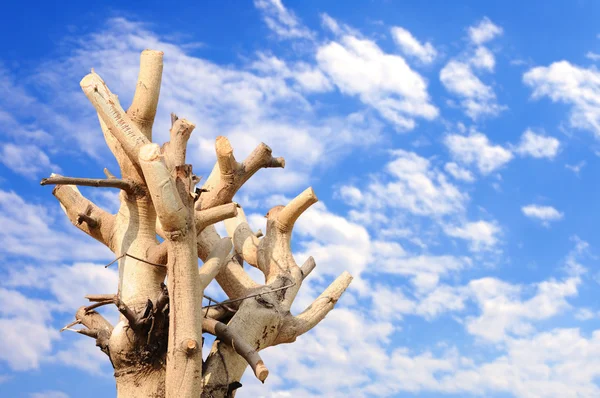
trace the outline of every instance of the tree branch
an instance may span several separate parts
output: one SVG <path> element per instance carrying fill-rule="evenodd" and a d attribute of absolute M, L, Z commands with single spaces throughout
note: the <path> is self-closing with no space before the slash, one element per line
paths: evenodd
<path fill-rule="evenodd" d="M 303 264 L 300 268 L 302 274 L 302 278 L 303 280 L 313 271 L 316 266 L 316 264 L 314 259 L 311 255 Z"/>
<path fill-rule="evenodd" d="M 196 205 L 197 210 L 205 209 L 230 202 L 236 193 L 246 181 L 260 169 L 270 167 L 284 167 L 285 165 L 283 158 L 273 158 L 271 148 L 262 143 L 241 163 L 236 162 L 233 153 L 230 143 L 226 137 L 221 136 L 217 138 L 215 146 L 217 154 L 217 162 L 208 178 L 202 188 L 208 191 L 201 196 Z"/>
<path fill-rule="evenodd" d="M 216 280 L 229 298 L 241 297 L 245 295 L 251 290 L 260 286 L 248 275 L 240 264 L 230 255 L 227 258 L 225 264 L 217 275 Z M 207 260 L 210 253 L 222 238 L 216 231 L 214 225 L 210 225 L 199 233 L 197 240 L 197 247 L 198 255 L 203 261 Z"/>
<path fill-rule="evenodd" d="M 134 166 L 138 164 L 138 154 L 141 147 L 151 142 L 140 130 L 137 126 L 125 112 L 120 105 L 99 75 L 93 72 L 83 78 L 80 84 L 84 92 L 98 113 L 99 116 L 111 133 L 120 144 L 123 150 Z"/>
<path fill-rule="evenodd" d="M 204 331 L 215 336 L 224 343 L 232 347 L 234 351 L 246 360 L 253 370 L 256 377 L 262 382 L 264 382 L 268 376 L 269 372 L 257 351 L 252 348 L 242 337 L 237 335 L 229 328 L 225 324 L 210 318 L 204 318 L 202 325 Z"/>
<path fill-rule="evenodd" d="M 286 232 L 291 231 L 298 217 L 312 205 L 318 201 L 318 200 L 311 186 L 297 196 L 282 209 L 277 216 L 277 225 L 279 229 Z"/>
<path fill-rule="evenodd" d="M 239 205 L 235 203 L 229 203 L 199 211 L 197 211 L 195 215 L 196 221 L 196 231 L 200 232 L 210 225 L 229 219 L 238 215 Z"/>
<path fill-rule="evenodd" d="M 181 165 L 174 168 L 172 177 L 164 163 L 160 158 L 160 147 L 156 144 L 143 145 L 139 152 L 139 162 L 155 209 L 168 245 L 167 281 L 169 297 L 169 317 L 168 344 L 165 385 L 167 397 L 197 397 L 202 391 L 202 356 L 200 344 L 202 337 L 202 300 L 203 290 L 199 289 L 198 257 L 193 209 L 193 198 L 190 192 L 192 181 L 191 165 Z"/>
<path fill-rule="evenodd" d="M 348 272 L 344 272 L 337 278 L 330 285 L 309 307 L 296 317 L 290 316 L 283 322 L 274 345 L 284 343 L 290 343 L 296 340 L 297 337 L 307 332 L 317 325 L 333 308 L 343 293 L 351 282 L 353 278 Z"/>
<path fill-rule="evenodd" d="M 59 201 L 63 210 L 73 225 L 102 243 L 113 250 L 113 242 L 111 241 L 115 219 L 114 216 L 103 210 L 83 196 L 79 191 L 76 186 L 70 185 L 57 185 L 53 190 L 53 194 Z M 94 222 L 81 222 L 87 220 L 88 216 Z M 61 177 L 53 174 L 52 177 Z M 87 217 L 81 218 L 84 213 Z"/>
<path fill-rule="evenodd" d="M 199 270 L 200 287 L 204 292 L 204 290 L 216 276 L 220 271 L 222 267 L 226 265 L 226 259 L 232 248 L 231 238 L 223 238 L 214 248 L 206 261 Z"/>
<path fill-rule="evenodd" d="M 115 188 L 123 190 L 131 194 L 136 193 L 136 185 L 131 181 L 114 178 L 102 179 L 79 178 L 58 176 L 59 175 L 54 175 L 48 178 L 43 178 L 39 184 L 43 186 L 48 185 L 72 185 L 79 186 L 100 187 Z"/>
<path fill-rule="evenodd" d="M 176 166 L 185 164 L 187 144 L 195 125 L 184 119 L 177 119 L 172 126 L 170 133 L 170 141 L 164 144 L 162 149 L 165 156 L 165 162 L 167 166 L 167 169 L 171 170 Z"/>
<path fill-rule="evenodd" d="M 160 160 L 160 147 L 156 144 L 149 144 L 142 147 L 139 160 L 155 207 L 158 218 L 165 233 L 182 230 L 186 224 L 187 215 L 188 211 L 184 205 L 177 189 L 175 180 L 172 178 L 164 163 Z"/>
<path fill-rule="evenodd" d="M 80 323 L 86 327 L 89 331 L 95 335 L 96 341 L 96 345 L 106 354 L 110 356 L 108 350 L 108 343 L 114 327 L 101 315 L 95 311 L 87 311 L 86 307 L 82 306 L 77 311 L 75 316 L 78 323 Z M 78 332 L 84 334 L 84 332 Z"/>
<path fill-rule="evenodd" d="M 154 122 L 160 91 L 163 68 L 163 51 L 145 50 L 141 53 L 140 60 L 140 66 L 137 84 L 133 100 L 131 105 L 127 111 L 127 114 L 148 140 L 152 140 L 152 127 Z"/>
<path fill-rule="evenodd" d="M 82 308 L 88 313 L 101 306 L 110 304 L 114 304 L 122 315 L 126 318 L 128 322 L 130 327 L 135 330 L 139 329 L 140 324 L 136 312 L 131 309 L 116 295 L 87 295 L 86 298 L 90 301 L 96 303 Z"/>

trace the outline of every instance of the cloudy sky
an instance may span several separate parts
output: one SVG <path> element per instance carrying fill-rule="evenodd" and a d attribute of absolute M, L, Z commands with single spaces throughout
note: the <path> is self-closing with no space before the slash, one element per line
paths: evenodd
<path fill-rule="evenodd" d="M 569 2 L 483 2 L 357 1 L 349 2 L 246 0 L 168 5 L 158 2 L 74 2 L 57 11 L 51 2 L 11 5 L 0 15 L 0 333 L 0 396 L 34 398 L 103 397 L 115 394 L 110 364 L 89 338 L 57 331 L 72 319 L 85 294 L 114 292 L 117 273 L 102 266 L 112 259 L 108 251 L 70 225 L 47 187 L 39 187 L 39 180 L 53 172 L 82 177 L 102 177 L 102 168 L 118 169 L 102 138 L 93 109 L 79 88 L 79 81 L 93 66 L 125 105 L 132 99 L 140 51 L 147 48 L 165 51 L 163 86 L 154 136 L 159 143 L 167 140 L 170 111 L 196 123 L 188 153 L 197 173 L 206 176 L 215 160 L 214 137 L 227 135 L 240 159 L 263 140 L 286 159 L 286 168 L 260 171 L 237 196 L 255 228 L 264 228 L 262 215 L 273 205 L 280 204 L 312 185 L 321 200 L 298 221 L 293 244 L 298 263 L 312 254 L 318 264 L 298 298 L 296 310 L 304 307 L 336 276 L 347 269 L 356 279 L 325 322 L 293 344 L 265 350 L 262 355 L 272 372 L 264 387 L 248 374 L 238 397 L 600 397 L 600 328 L 599 285 L 600 225 L 600 73 L 595 64 L 600 61 L 600 3 L 584 0 Z M 114 212 L 116 191 L 84 190 L 96 203 Z"/>

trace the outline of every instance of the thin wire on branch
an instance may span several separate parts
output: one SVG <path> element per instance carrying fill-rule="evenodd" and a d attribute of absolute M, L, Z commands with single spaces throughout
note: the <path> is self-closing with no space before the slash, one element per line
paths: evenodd
<path fill-rule="evenodd" d="M 126 256 L 134 259 L 141 262 L 151 265 L 163 268 L 166 268 L 166 266 L 167 265 L 150 262 L 146 260 L 140 258 L 127 253 L 124 253 L 116 258 L 104 267 L 107 268 L 124 257 Z"/>
<path fill-rule="evenodd" d="M 295 281 L 294 283 L 281 287 L 262 292 L 253 294 L 239 298 L 234 299 L 230 299 L 214 304 L 210 304 L 202 308 L 207 308 L 220 306 L 224 306 L 228 304 L 245 300 L 251 298 L 268 294 L 289 288 L 295 285 Z M 209 298 L 208 297 L 209 301 L 215 301 Z"/>

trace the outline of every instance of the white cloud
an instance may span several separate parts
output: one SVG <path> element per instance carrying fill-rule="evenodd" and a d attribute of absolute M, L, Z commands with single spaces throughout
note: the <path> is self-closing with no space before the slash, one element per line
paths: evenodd
<path fill-rule="evenodd" d="M 457 161 L 466 165 L 475 165 L 482 174 L 486 175 L 500 168 L 510 161 L 513 157 L 511 151 L 499 145 L 494 145 L 490 143 L 487 137 L 481 133 L 475 133 L 468 136 L 453 134 L 446 136 L 444 142 L 450 151 L 452 157 Z"/>
<path fill-rule="evenodd" d="M 48 363 L 56 363 L 73 367 L 84 371 L 90 374 L 98 376 L 112 376 L 112 372 L 108 370 L 108 358 L 103 352 L 88 339 L 83 340 L 83 336 L 73 335 L 71 344 L 65 349 L 57 352 L 45 359 Z"/>
<path fill-rule="evenodd" d="M 552 63 L 549 67 L 536 67 L 531 69 L 523 75 L 523 82 L 533 89 L 532 98 L 537 99 L 547 96 L 554 102 L 561 102 L 571 106 L 570 117 L 570 125 L 576 128 L 592 131 L 596 136 L 600 138 L 600 73 L 594 68 L 582 68 L 565 61 Z"/>
<path fill-rule="evenodd" d="M 548 137 L 534 133 L 531 129 L 527 129 L 521 137 L 521 141 L 516 149 L 516 152 L 522 155 L 528 155 L 537 158 L 546 158 L 553 159 L 558 153 L 560 146 L 560 142 L 555 137 Z"/>
<path fill-rule="evenodd" d="M 444 86 L 449 92 L 458 96 L 461 100 L 461 105 L 469 117 L 475 120 L 481 116 L 488 115 L 495 116 L 507 107 L 498 104 L 496 100 L 496 96 L 491 87 L 484 84 L 473 72 L 469 64 L 456 60 L 450 60 L 440 72 L 440 80 Z"/>
<path fill-rule="evenodd" d="M 478 221 L 476 222 L 468 222 L 460 226 L 448 226 L 444 228 L 444 232 L 449 236 L 466 240 L 470 242 L 470 249 L 475 252 L 492 249 L 498 242 L 498 235 L 501 230 L 495 223 L 484 221 Z"/>
<path fill-rule="evenodd" d="M 0 297 L 3 305 L 0 309 L 0 340 L 10 343 L 11 350 L 0 350 L 0 359 L 8 364 L 14 370 L 21 371 L 37 368 L 42 360 L 51 350 L 53 342 L 59 338 L 58 331 L 47 324 L 52 317 L 45 301 L 29 298 L 16 291 L 0 288 Z"/>
<path fill-rule="evenodd" d="M 31 144 L 18 145 L 10 143 L 0 144 L 0 160 L 6 167 L 19 174 L 31 179 L 39 178 L 40 175 L 49 175 L 53 172 L 60 172 L 60 168 L 52 163 L 44 151 L 41 150 L 38 146 Z"/>
<path fill-rule="evenodd" d="M 549 222 L 561 220 L 564 215 L 552 206 L 545 206 L 533 204 L 529 204 L 531 205 L 523 206 L 521 209 L 524 215 L 530 218 L 536 219 L 543 222 L 547 226 Z"/>
<path fill-rule="evenodd" d="M 437 55 L 437 52 L 430 42 L 423 44 L 416 39 L 409 31 L 401 27 L 393 27 L 390 31 L 395 42 L 400 48 L 402 52 L 408 56 L 411 56 L 416 58 L 423 63 L 426 64 L 433 62 Z"/>
<path fill-rule="evenodd" d="M 116 292 L 118 285 L 117 270 L 106 269 L 100 264 L 77 263 L 70 266 L 52 264 L 8 269 L 8 274 L 3 276 L 0 289 L 0 299 L 4 304 L 0 309 L 0 340 L 10 342 L 11 350 L 0 350 L 0 360 L 5 361 L 14 370 L 26 370 L 37 369 L 42 363 L 53 362 L 76 367 L 94 373 L 99 373 L 101 368 L 108 365 L 108 359 L 89 341 L 77 335 L 69 336 L 73 345 L 54 353 L 56 343 L 62 339 L 54 322 L 56 314 L 67 314 L 71 318 L 77 309 L 84 304 L 84 295 L 92 294 Z M 21 293 L 16 289 L 25 289 L 29 292 L 36 291 L 50 297 L 43 300 L 30 298 Z M 85 360 L 78 354 L 84 354 L 86 358 L 95 360 Z"/>
<path fill-rule="evenodd" d="M 521 302 L 523 288 L 518 285 L 514 285 L 492 278 L 487 278 L 471 281 L 469 286 L 481 311 L 481 316 L 468 318 L 467 329 L 469 333 L 492 342 L 499 342 L 511 335 L 523 336 L 530 335 L 534 330 L 532 322 L 549 318 L 570 307 L 565 298 L 577 295 L 578 291 L 578 286 L 581 282 L 579 277 L 572 277 L 562 281 L 549 280 L 539 283 L 536 287 L 537 292 L 534 296 Z"/>
<path fill-rule="evenodd" d="M 316 57 L 319 65 L 340 90 L 345 94 L 358 96 L 362 102 L 375 108 L 384 118 L 390 122 L 400 131 L 412 130 L 416 126 L 415 118 L 423 118 L 430 121 L 438 116 L 438 109 L 431 104 L 425 79 L 413 70 L 409 66 L 401 56 L 384 53 L 375 42 L 353 36 L 347 35 L 341 38 L 339 42 L 333 41 L 318 48 Z"/>
<path fill-rule="evenodd" d="M 592 309 L 586 308 L 581 308 L 576 311 L 575 315 L 574 315 L 577 320 L 585 321 L 593 319 L 598 317 L 598 313 L 591 310 Z"/>
<path fill-rule="evenodd" d="M 428 255 L 413 255 L 415 256 L 393 257 L 386 259 L 381 259 L 377 262 L 378 267 L 372 270 L 373 273 L 384 273 L 394 275 L 402 275 L 410 278 L 411 283 L 419 293 L 431 292 L 437 287 L 441 277 L 447 276 L 469 267 L 472 265 L 472 260 L 467 257 L 458 257 L 447 255 L 436 256 Z"/>
<path fill-rule="evenodd" d="M 165 51 L 165 61 L 160 100 L 154 130 L 154 141 L 161 142 L 168 140 L 171 111 L 197 124 L 189 143 L 188 156 L 196 171 L 211 167 L 215 162 L 214 145 L 215 132 L 228 137 L 232 143 L 237 159 L 243 159 L 261 142 L 269 143 L 275 156 L 286 157 L 286 171 L 259 172 L 250 182 L 263 187 L 262 195 L 278 190 L 290 190 L 304 186 L 313 168 L 322 163 L 322 155 L 326 152 L 336 157 L 344 155 L 351 147 L 377 142 L 383 125 L 370 112 L 361 110 L 342 114 L 329 112 L 323 117 L 305 95 L 311 92 L 328 91 L 334 86 L 315 64 L 291 62 L 259 52 L 257 58 L 240 67 L 221 65 L 189 55 L 183 46 L 170 43 L 162 39 L 142 25 L 119 18 L 108 21 L 105 29 L 75 40 L 75 50 L 66 58 L 46 63 L 36 80 L 44 82 L 49 93 L 56 92 L 54 105 L 60 115 L 66 108 L 74 110 L 69 123 L 61 126 L 60 131 L 80 144 L 81 150 L 109 156 L 104 149 L 105 145 L 93 109 L 79 89 L 69 91 L 64 89 L 63 81 L 79 81 L 83 70 L 93 67 L 104 79 L 113 92 L 118 94 L 122 104 L 126 106 L 132 97 L 139 66 L 139 52 L 148 47 Z M 80 134 L 83 129 L 94 134 Z"/>
<path fill-rule="evenodd" d="M 450 162 L 445 164 L 444 168 L 446 172 L 453 176 L 455 179 L 468 182 L 473 182 L 475 179 L 472 173 L 468 170 L 459 166 L 459 165 L 453 162 Z"/>
<path fill-rule="evenodd" d="M 268 27 L 276 33 L 280 38 L 287 39 L 296 39 L 301 38 L 310 39 L 313 37 L 313 33 L 301 23 L 293 13 L 284 7 L 281 0 L 255 0 L 254 5 L 264 13 L 264 20 Z"/>
<path fill-rule="evenodd" d="M 493 71 L 495 66 L 495 58 L 493 54 L 490 50 L 482 46 L 478 46 L 473 55 L 470 59 L 470 64 L 478 68 L 484 69 L 488 71 Z"/>
<path fill-rule="evenodd" d="M 567 164 L 566 163 L 565 168 L 571 171 L 577 176 L 579 176 L 580 173 L 583 168 L 586 164 L 586 161 L 582 161 L 578 163 L 573 165 Z"/>
<path fill-rule="evenodd" d="M 588 51 L 585 55 L 585 57 L 595 62 L 599 60 L 600 60 L 600 54 L 592 52 L 593 51 Z"/>
<path fill-rule="evenodd" d="M 0 230 L 0 239 L 3 243 L 0 247 L 0 253 L 6 255 L 17 256 L 45 261 L 55 261 L 63 259 L 78 260 L 87 260 L 110 259 L 113 253 L 92 238 L 88 237 L 65 221 L 65 216 L 59 209 L 58 202 L 51 208 L 27 202 L 13 191 L 0 191 L 0 224 L 4 226 Z M 67 231 L 63 231 L 62 225 L 69 225 Z M 57 219 L 63 224 L 58 224 Z M 50 195 L 50 189 L 46 192 Z"/>
<path fill-rule="evenodd" d="M 352 186 L 343 186 L 340 191 L 342 198 L 353 206 L 366 206 L 367 208 L 380 209 L 384 207 L 404 209 L 416 215 L 427 216 L 445 215 L 462 211 L 469 195 L 461 193 L 457 187 L 451 184 L 443 173 L 431 166 L 430 161 L 414 153 L 401 150 L 396 150 L 392 152 L 394 159 L 384 167 L 389 180 L 385 182 L 377 178 L 365 188 L 361 190 Z"/>
<path fill-rule="evenodd" d="M 258 52 L 258 59 L 251 64 L 251 68 L 266 75 L 281 77 L 285 79 L 289 78 L 293 79 L 299 84 L 302 91 L 307 92 L 326 92 L 333 89 L 333 85 L 321 70 L 307 63 L 299 62 L 289 65 L 284 60 L 272 55 L 268 55 Z"/>
<path fill-rule="evenodd" d="M 468 31 L 471 41 L 475 44 L 479 45 L 491 40 L 503 34 L 503 29 L 492 22 L 488 17 L 484 17 L 476 26 L 469 27 Z"/>
<path fill-rule="evenodd" d="M 48 390 L 48 391 L 33 393 L 30 396 L 30 398 L 69 398 L 69 397 L 66 393 L 59 391 L 52 390 Z"/>

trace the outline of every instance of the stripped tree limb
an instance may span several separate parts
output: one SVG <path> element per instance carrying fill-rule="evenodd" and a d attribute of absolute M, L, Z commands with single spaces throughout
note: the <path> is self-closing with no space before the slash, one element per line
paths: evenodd
<path fill-rule="evenodd" d="M 133 194 L 136 192 L 136 185 L 131 181 L 114 178 L 102 179 L 76 178 L 55 175 L 41 180 L 40 185 L 44 186 L 47 185 L 74 185 L 79 186 L 100 187 L 115 188 L 123 190 L 128 193 Z"/>
<path fill-rule="evenodd" d="M 217 161 L 211 173 L 203 186 L 208 192 L 202 195 L 196 204 L 196 210 L 206 209 L 218 205 L 230 202 L 233 198 L 235 194 L 245 182 L 261 168 L 278 167 L 282 168 L 286 166 L 283 158 L 276 158 L 272 157 L 272 150 L 262 142 L 241 164 L 236 161 L 230 144 L 227 138 L 222 136 L 217 138 L 216 145 Z"/>
<path fill-rule="evenodd" d="M 275 206 L 267 213 L 265 233 L 252 231 L 241 207 L 231 201 L 244 183 L 261 168 L 285 167 L 284 158 L 273 158 L 271 148 L 261 142 L 244 161 L 237 161 L 228 138 L 218 137 L 215 143 L 216 163 L 202 188 L 196 187 L 200 180 L 185 163 L 188 142 L 195 125 L 171 115 L 170 141 L 161 148 L 151 140 L 162 78 L 163 53 L 147 49 L 141 54 L 139 75 L 132 104 L 126 109 L 94 71 L 81 80 L 81 87 L 95 108 L 103 135 L 119 166 L 114 175 L 105 169 L 106 180 L 72 179 L 53 175 L 42 184 L 56 184 L 54 193 L 72 223 L 110 248 L 118 259 L 118 294 L 87 296 L 93 303 L 78 310 L 75 322 L 63 329 L 95 338 L 97 344 L 109 357 L 113 366 L 118 398 L 219 398 L 232 397 L 246 368 L 250 365 L 259 380 L 264 381 L 269 373 L 257 352 L 274 345 L 291 341 L 317 324 L 332 308 L 352 279 L 347 273 L 343 274 L 307 309 L 294 318 L 289 309 L 304 279 L 316 267 L 312 256 L 299 268 L 291 252 L 292 229 L 299 216 L 318 200 L 312 189 L 307 189 L 285 206 Z M 109 214 L 82 196 L 74 184 L 118 188 L 120 207 L 115 215 Z M 215 279 L 229 299 L 203 306 L 204 289 Z M 93 309 L 109 304 L 116 305 L 121 315 L 114 327 Z M 201 344 L 203 332 L 215 334 L 217 339 L 203 365 Z M 256 283 L 244 269 L 244 261 L 257 268 L 265 275 L 265 283 Z M 229 238 L 223 238 L 217 233 L 214 223 L 224 221 Z M 198 257 L 205 263 L 198 268 Z"/>
<path fill-rule="evenodd" d="M 77 322 L 85 326 L 88 330 L 96 335 L 96 343 L 98 347 L 100 347 L 103 352 L 110 356 L 108 352 L 108 343 L 114 327 L 101 315 L 95 311 L 87 311 L 84 307 L 80 307 L 75 315 Z"/>
<path fill-rule="evenodd" d="M 102 209 L 83 196 L 75 186 L 71 185 L 57 185 L 53 190 L 53 194 L 59 201 L 63 210 L 73 225 L 113 250 L 113 243 L 111 240 L 115 217 Z M 85 214 L 95 221 L 92 223 L 80 222 L 80 214 Z M 52 177 L 59 177 L 58 175 L 52 174 Z"/>
<path fill-rule="evenodd" d="M 138 127 L 140 131 L 148 140 L 152 140 L 152 127 L 154 122 L 160 91 L 163 68 L 163 51 L 145 50 L 141 53 L 139 73 L 134 97 L 131 105 L 127 111 L 127 115 L 130 117 L 132 122 Z"/>
<path fill-rule="evenodd" d="M 197 211 L 195 215 L 196 221 L 196 230 L 199 232 L 209 226 L 221 221 L 226 221 L 226 220 L 237 216 L 240 209 L 238 204 L 234 203 L 229 203 L 217 206 L 205 210 Z"/>
<path fill-rule="evenodd" d="M 108 179 L 116 179 L 117 177 L 110 172 L 107 168 L 104 168 L 103 171 L 107 178 Z"/>
<path fill-rule="evenodd" d="M 168 288 L 170 300 L 168 346 L 166 372 L 166 396 L 170 397 L 197 398 L 197 392 L 202 390 L 202 358 L 200 344 L 202 337 L 202 302 L 203 290 L 199 281 L 195 224 L 193 212 L 193 199 L 190 195 L 191 177 L 191 166 L 175 166 L 172 177 L 164 163 L 160 158 L 160 147 L 156 144 L 149 144 L 142 147 L 139 153 L 139 161 L 159 220 L 168 242 Z"/>
<path fill-rule="evenodd" d="M 134 166 L 138 166 L 138 155 L 139 151 L 142 146 L 150 143 L 149 139 L 142 133 L 138 127 L 125 112 L 121 107 L 119 103 L 114 101 L 113 95 L 99 75 L 93 72 L 83 78 L 80 84 L 84 92 L 97 111 L 99 116 L 103 122 L 120 144 L 125 153 L 132 162 Z"/>
<path fill-rule="evenodd" d="M 269 373 L 267 368 L 256 350 L 253 349 L 242 337 L 237 335 L 229 328 L 225 324 L 213 319 L 208 318 L 204 318 L 202 323 L 203 331 L 207 332 L 217 337 L 219 340 L 233 348 L 235 352 L 245 359 L 247 363 L 251 366 L 257 379 L 264 383 Z"/>
<path fill-rule="evenodd" d="M 173 170 L 174 166 L 179 166 L 185 164 L 187 144 L 195 125 L 184 119 L 177 119 L 172 126 L 170 133 L 170 141 L 163 145 L 162 151 L 165 156 L 165 162 L 168 170 Z"/>
<path fill-rule="evenodd" d="M 118 295 L 89 295 L 85 297 L 91 301 L 96 303 L 91 305 L 84 307 L 85 311 L 88 312 L 105 305 L 114 304 L 122 315 L 128 320 L 130 328 L 137 329 L 139 326 L 138 317 L 136 313 L 119 298 Z"/>
<path fill-rule="evenodd" d="M 226 263 L 227 258 L 232 248 L 231 238 L 223 238 L 214 248 L 207 260 L 200 268 L 199 273 L 200 287 L 203 291 L 208 285 L 214 279 L 221 269 Z"/>
<path fill-rule="evenodd" d="M 148 261 L 153 263 L 160 264 L 167 264 L 168 258 L 168 241 L 164 241 L 156 245 L 149 247 L 146 254 Z"/>
<path fill-rule="evenodd" d="M 348 272 L 344 272 L 337 278 L 330 285 L 309 307 L 296 317 L 290 316 L 286 318 L 280 329 L 274 344 L 289 343 L 295 341 L 297 337 L 307 332 L 317 325 L 333 308 L 343 293 L 349 285 L 353 278 Z"/>
<path fill-rule="evenodd" d="M 283 231 L 287 231 L 291 230 L 298 217 L 313 204 L 317 202 L 318 200 L 311 186 L 295 197 L 295 198 L 279 212 L 276 221 L 277 221 L 276 225 Z"/>
<path fill-rule="evenodd" d="M 250 291 L 260 287 L 246 272 L 234 256 L 230 255 L 216 278 L 217 281 L 229 298 L 233 298 L 245 296 Z M 216 231 L 214 225 L 210 225 L 199 233 L 197 240 L 197 247 L 198 255 L 204 262 L 208 258 L 209 254 L 217 244 L 222 239 Z"/>
<path fill-rule="evenodd" d="M 259 243 L 259 239 L 251 229 L 248 223 L 243 210 L 240 206 L 236 217 L 225 220 L 225 226 L 228 234 L 233 240 L 234 250 L 236 254 L 241 255 L 246 262 L 254 267 L 258 267 L 257 256 L 257 252 Z"/>
<path fill-rule="evenodd" d="M 303 264 L 300 268 L 302 274 L 302 278 L 303 280 L 313 271 L 316 266 L 316 264 L 314 259 L 311 255 Z"/>

